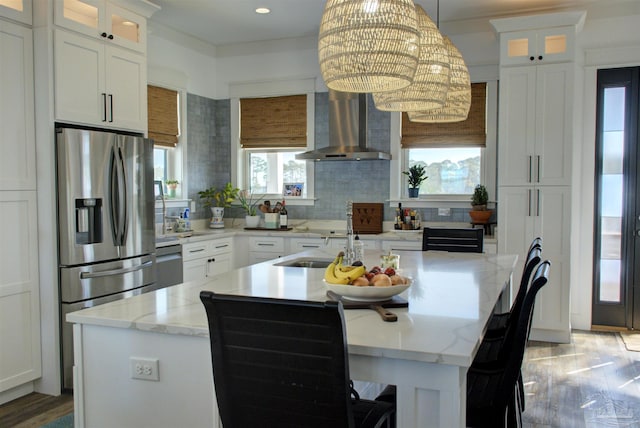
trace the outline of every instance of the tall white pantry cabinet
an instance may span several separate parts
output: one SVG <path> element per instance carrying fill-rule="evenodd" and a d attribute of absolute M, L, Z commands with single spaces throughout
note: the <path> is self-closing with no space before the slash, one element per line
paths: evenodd
<path fill-rule="evenodd" d="M 41 377 L 41 357 L 38 254 L 34 112 L 33 46 L 33 31 L 31 27 L 31 0 L 23 0 L 0 6 L 0 154 L 0 223 L 3 227 L 0 249 L 0 393 Z"/>
<path fill-rule="evenodd" d="M 526 250 L 537 235 L 543 238 L 543 259 L 551 259 L 550 281 L 540 292 L 537 298 L 531 334 L 531 339 L 560 342 L 570 342 L 570 287 L 571 163 L 575 109 L 574 103 L 575 85 L 575 35 L 583 26 L 584 11 L 491 20 L 500 37 L 500 80 L 498 154 L 498 253 L 519 253 L 521 268 L 526 256 Z"/>

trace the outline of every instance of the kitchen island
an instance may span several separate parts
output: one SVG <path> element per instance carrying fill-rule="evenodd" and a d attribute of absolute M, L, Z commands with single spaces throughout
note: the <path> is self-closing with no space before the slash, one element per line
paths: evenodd
<path fill-rule="evenodd" d="M 322 281 L 324 269 L 277 266 L 284 262 L 301 257 L 331 259 L 336 255 L 334 250 L 314 250 L 237 269 L 218 277 L 187 283 L 69 314 L 67 320 L 74 323 L 75 363 L 74 393 L 76 426 L 163 427 L 188 426 L 219 426 L 213 381 L 206 314 L 199 298 L 200 291 L 320 301 L 326 300 L 326 290 Z M 511 276 L 518 256 L 407 251 L 399 253 L 402 274 L 413 278 L 413 284 L 403 295 L 409 302 L 409 308 L 391 310 L 398 315 L 398 322 L 383 322 L 378 314 L 371 310 L 345 310 L 351 377 L 358 380 L 398 385 L 398 427 L 461 427 L 465 426 L 466 372 L 480 343 L 489 316 Z M 370 268 L 379 263 L 380 251 L 366 251 L 364 262 Z M 133 380 L 134 376 L 155 377 L 159 380 Z"/>

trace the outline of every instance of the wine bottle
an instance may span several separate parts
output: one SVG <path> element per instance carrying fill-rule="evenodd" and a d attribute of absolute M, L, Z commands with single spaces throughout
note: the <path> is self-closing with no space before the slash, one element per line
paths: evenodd
<path fill-rule="evenodd" d="M 280 228 L 283 229 L 287 229 L 288 227 L 288 214 L 285 205 L 285 200 L 282 201 L 282 205 L 279 215 L 280 213 Z"/>

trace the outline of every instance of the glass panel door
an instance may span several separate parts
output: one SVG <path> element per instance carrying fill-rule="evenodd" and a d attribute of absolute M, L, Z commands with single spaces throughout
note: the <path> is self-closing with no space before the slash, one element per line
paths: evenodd
<path fill-rule="evenodd" d="M 598 105 L 596 155 L 596 190 L 594 258 L 593 317 L 592 324 L 609 326 L 634 327 L 634 298 L 640 299 L 640 285 L 633 280 L 640 253 L 635 252 L 636 232 L 639 212 L 634 203 L 639 198 L 637 182 L 638 142 L 637 124 L 638 112 L 638 67 L 624 69 L 600 70 L 598 74 Z"/>

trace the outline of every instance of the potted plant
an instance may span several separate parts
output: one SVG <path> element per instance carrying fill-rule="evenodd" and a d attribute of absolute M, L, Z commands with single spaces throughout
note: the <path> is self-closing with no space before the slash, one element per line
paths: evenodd
<path fill-rule="evenodd" d="M 488 200 L 488 193 L 486 188 L 483 184 L 478 184 L 475 188 L 471 198 L 472 210 L 468 213 L 472 219 L 473 223 L 486 223 L 492 215 L 492 211 L 486 209 Z"/>
<path fill-rule="evenodd" d="M 210 228 L 224 228 L 224 223 L 223 219 L 224 213 L 224 208 L 230 207 L 232 202 L 237 198 L 239 190 L 238 188 L 234 188 L 230 182 L 227 182 L 224 188 L 218 189 L 213 186 L 207 189 L 198 192 L 200 198 L 204 200 L 203 205 L 206 207 L 210 207 L 212 212 L 212 219 L 210 224 Z"/>
<path fill-rule="evenodd" d="M 179 183 L 179 181 L 174 179 L 168 179 L 170 180 L 166 180 L 166 185 L 168 189 L 168 197 L 173 198 L 177 197 L 176 196 L 176 190 Z"/>
<path fill-rule="evenodd" d="M 427 179 L 426 172 L 425 168 L 421 165 L 412 165 L 408 171 L 401 172 L 408 177 L 409 193 L 409 198 L 417 198 L 419 194 L 419 188 L 422 182 Z"/>
<path fill-rule="evenodd" d="M 251 192 L 247 190 L 239 191 L 237 198 L 241 206 L 246 212 L 245 219 L 246 227 L 251 228 L 255 228 L 259 226 L 260 217 L 257 213 L 257 206 L 260 198 L 253 200 Z"/>

